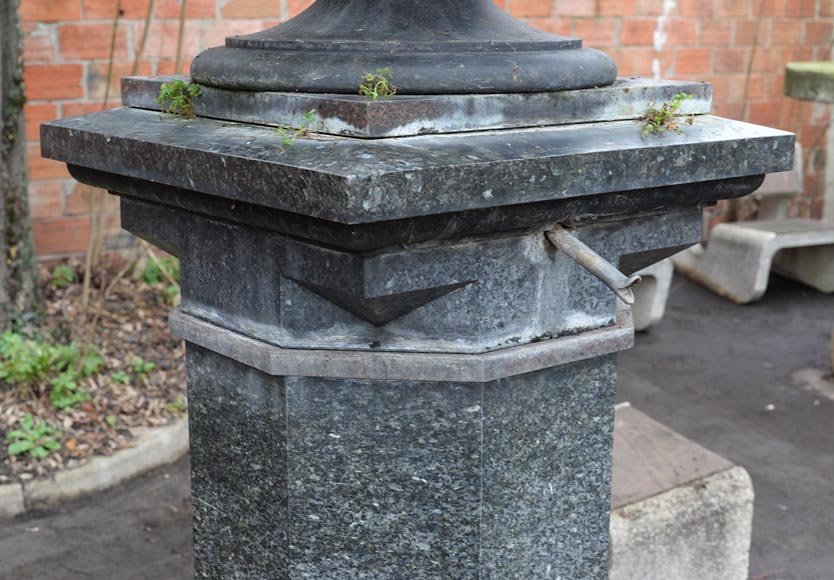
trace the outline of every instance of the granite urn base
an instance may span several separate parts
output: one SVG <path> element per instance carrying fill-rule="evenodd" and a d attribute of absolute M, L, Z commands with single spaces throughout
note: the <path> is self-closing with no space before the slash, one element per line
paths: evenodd
<path fill-rule="evenodd" d="M 608 575 L 608 534 L 615 369 L 613 355 L 485 383 L 324 379 L 301 377 L 274 377 L 200 347 L 188 345 L 188 365 L 197 577 L 209 579 L 404 579 L 449 580 L 562 578 L 604 580 Z"/>
<path fill-rule="evenodd" d="M 610 288 L 577 263 L 594 261 L 627 276 L 699 241 L 702 205 L 755 191 L 766 173 L 790 169 L 795 144 L 792 134 L 709 116 L 709 87 L 632 80 L 569 94 L 397 97 L 371 106 L 355 98 L 271 93 L 255 97 L 209 89 L 195 119 L 176 119 L 151 109 L 157 79 L 132 79 L 125 94 L 131 107 L 44 124 L 43 156 L 66 161 L 76 179 L 120 195 L 123 227 L 181 258 L 182 306 L 171 315 L 172 330 L 187 341 L 197 577 L 215 580 L 604 580 L 608 574 L 608 532 L 616 353 L 632 345 L 630 315 Z M 644 138 L 637 121 L 650 103 L 684 91 L 696 94 L 685 105 L 696 121 L 684 133 Z M 284 124 L 312 102 L 319 103 L 314 124 L 287 146 L 269 125 Z M 560 249 L 556 230 L 584 242 L 583 256 Z"/>

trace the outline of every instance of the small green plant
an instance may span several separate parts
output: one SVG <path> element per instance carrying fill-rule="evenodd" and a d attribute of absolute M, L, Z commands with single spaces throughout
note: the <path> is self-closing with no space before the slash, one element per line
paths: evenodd
<path fill-rule="evenodd" d="M 313 120 L 316 113 L 316 109 L 313 109 L 304 114 L 305 121 L 303 121 L 299 128 L 295 129 L 286 127 L 278 127 L 275 131 L 276 135 L 282 138 L 282 146 L 292 146 L 297 138 L 305 136 L 309 133 L 309 127 Z"/>
<path fill-rule="evenodd" d="M 141 279 L 148 284 L 153 285 L 159 284 L 169 278 L 179 283 L 180 275 L 180 264 L 178 259 L 174 257 L 164 257 L 156 260 L 149 260 L 140 273 Z"/>
<path fill-rule="evenodd" d="M 51 284 L 57 288 L 65 288 L 74 282 L 75 278 L 75 271 L 67 265 L 59 265 L 53 270 Z"/>
<path fill-rule="evenodd" d="M 180 280 L 180 263 L 178 259 L 174 257 L 165 257 L 154 260 L 150 260 L 145 266 L 140 273 L 142 280 L 149 284 L 154 285 L 162 284 L 164 282 L 174 282 L 168 284 L 163 290 L 164 295 L 167 303 L 174 305 L 178 303 L 180 292 L 179 282 Z"/>
<path fill-rule="evenodd" d="M 367 97 L 373 100 L 392 96 L 397 93 L 397 88 L 393 83 L 392 71 L 389 67 L 375 69 L 377 74 L 367 73 L 363 76 L 363 80 L 359 87 L 359 94 Z"/>
<path fill-rule="evenodd" d="M 115 416 L 111 414 L 107 414 L 104 418 L 106 424 L 111 428 L 115 428 L 116 424 L 117 424 L 117 420 Z"/>
<path fill-rule="evenodd" d="M 168 404 L 167 408 L 172 414 L 179 415 L 184 415 L 187 411 L 187 401 L 183 395 L 178 395 L 174 402 Z"/>
<path fill-rule="evenodd" d="M 21 429 L 12 431 L 6 435 L 6 441 L 11 441 L 7 448 L 7 452 L 11 456 L 26 454 L 31 457 L 40 459 L 45 458 L 53 451 L 61 450 L 61 443 L 54 438 L 60 431 L 42 421 L 35 425 L 31 414 L 27 414 L 21 425 Z"/>
<path fill-rule="evenodd" d="M 110 375 L 111 379 L 114 383 L 121 384 L 128 384 L 130 381 L 129 375 L 124 371 L 118 371 Z"/>
<path fill-rule="evenodd" d="M 175 79 L 169 83 L 165 83 L 161 86 L 159 94 L 156 99 L 156 103 L 163 105 L 163 112 L 174 116 L 186 118 L 194 117 L 193 100 L 202 94 L 201 87 L 195 83 L 186 84 L 183 80 Z"/>
<path fill-rule="evenodd" d="M 692 94 L 678 93 L 671 102 L 665 103 L 658 109 L 653 104 L 641 119 L 644 123 L 642 134 L 644 138 L 654 134 L 659 135 L 663 134 L 667 131 L 673 131 L 679 134 L 683 133 L 682 123 L 689 125 L 694 124 L 694 115 L 689 115 L 681 114 L 680 110 L 685 100 L 694 98 Z"/>
<path fill-rule="evenodd" d="M 133 372 L 138 376 L 142 377 L 153 371 L 156 367 L 156 363 L 150 361 L 146 361 L 141 357 L 137 357 L 134 361 L 132 368 Z"/>
<path fill-rule="evenodd" d="M 84 351 L 74 343 L 57 345 L 26 337 L 18 333 L 6 332 L 0 338 L 0 380 L 18 387 L 22 393 L 32 394 L 46 386 L 53 406 L 59 409 L 64 410 L 90 398 L 86 391 L 78 388 L 78 381 L 98 374 L 105 367 L 105 361 L 92 347 Z"/>

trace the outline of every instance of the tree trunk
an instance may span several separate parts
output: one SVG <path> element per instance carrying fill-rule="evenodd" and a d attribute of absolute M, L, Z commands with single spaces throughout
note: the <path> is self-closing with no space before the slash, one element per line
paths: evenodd
<path fill-rule="evenodd" d="M 0 210 L 0 294 L 0 330 L 7 330 L 11 323 L 25 321 L 34 317 L 40 306 L 40 289 L 37 266 L 30 225 L 27 189 L 27 162 L 24 118 L 25 90 L 23 79 L 22 34 L 17 10 L 18 0 L 5 0 L 0 7 L 0 113 L 2 117 L 0 140 L 0 192 L 2 199 Z"/>

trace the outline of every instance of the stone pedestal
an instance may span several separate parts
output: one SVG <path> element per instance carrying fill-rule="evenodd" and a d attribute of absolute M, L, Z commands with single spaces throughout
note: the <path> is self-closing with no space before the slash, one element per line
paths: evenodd
<path fill-rule="evenodd" d="M 428 107 L 426 122 L 387 117 L 353 97 L 270 94 L 257 101 L 261 118 L 319 101 L 313 131 L 287 145 L 267 126 L 205 118 L 178 119 L 140 108 L 157 79 L 131 80 L 125 98 L 136 106 L 46 124 L 43 129 L 44 156 L 65 161 L 76 178 L 121 196 L 124 227 L 182 259 L 183 303 L 172 316 L 173 330 L 187 340 L 197 577 L 217 579 L 604 580 L 607 576 L 616 351 L 631 346 L 631 318 L 614 293 L 549 240 L 548 231 L 559 225 L 628 275 L 700 240 L 701 205 L 752 192 L 767 172 L 786 170 L 791 164 L 792 134 L 709 116 L 708 85 L 690 104 L 697 121 L 683 133 L 642 139 L 638 116 L 659 96 L 680 93 L 685 85 L 626 80 L 610 88 L 559 94 L 491 95 L 450 97 L 405 97 L 385 103 Z M 252 103 L 245 95 L 211 88 L 200 114 L 241 108 L 221 106 L 225 98 Z M 349 120 L 366 138 L 346 137 Z M 586 124 L 572 123 L 566 109 L 575 110 Z M 503 111 L 504 119 L 478 114 L 484 110 Z M 373 117 L 355 122 L 361 109 Z M 542 105 L 561 102 L 559 112 Z"/>

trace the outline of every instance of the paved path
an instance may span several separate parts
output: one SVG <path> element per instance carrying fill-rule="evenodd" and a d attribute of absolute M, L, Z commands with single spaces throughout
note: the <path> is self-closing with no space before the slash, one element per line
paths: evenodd
<path fill-rule="evenodd" d="M 834 402 L 791 385 L 790 374 L 800 368 L 825 366 L 827 339 L 834 323 L 834 300 L 775 277 L 762 303 L 738 307 L 676 277 L 666 319 L 649 334 L 639 337 L 636 349 L 621 356 L 620 400 L 629 400 L 640 409 L 709 448 L 749 468 L 757 491 L 751 577 L 760 580 L 834 580 Z M 190 580 L 192 576 L 188 463 L 182 462 L 95 497 L 81 500 L 58 511 L 0 524 L 0 580 Z"/>
<path fill-rule="evenodd" d="M 750 577 L 759 580 L 834 580 L 834 401 L 792 385 L 789 375 L 806 367 L 826 368 L 828 340 L 834 325 L 834 299 L 775 276 L 762 302 L 740 307 L 676 276 L 665 319 L 652 332 L 638 338 L 635 350 L 622 354 L 618 396 L 677 431 L 746 468 L 751 475 L 756 493 Z"/>
<path fill-rule="evenodd" d="M 79 500 L 56 511 L 0 524 L 0 580 L 189 580 L 194 576 L 191 549 L 191 510 L 189 498 L 189 466 L 186 459 L 165 469 L 160 470 L 105 493 Z"/>

